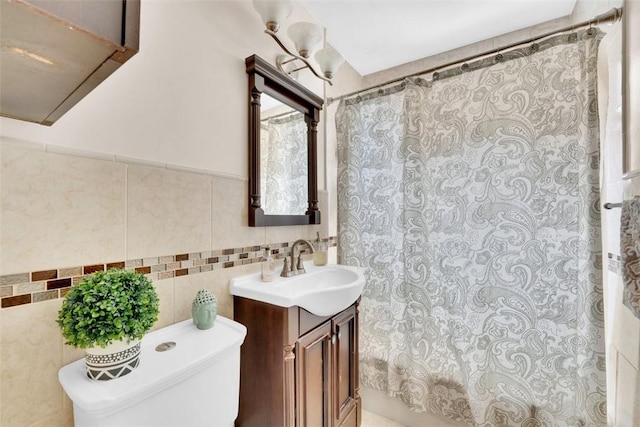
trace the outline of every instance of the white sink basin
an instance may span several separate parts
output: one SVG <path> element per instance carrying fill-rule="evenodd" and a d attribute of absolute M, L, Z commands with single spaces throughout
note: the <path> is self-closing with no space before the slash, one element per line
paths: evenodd
<path fill-rule="evenodd" d="M 363 268 L 340 265 L 328 265 L 320 267 L 314 266 L 312 261 L 305 263 L 306 273 L 288 278 L 279 277 L 280 271 L 276 271 L 276 279 L 272 282 L 262 282 L 260 273 L 232 279 L 230 283 L 230 294 L 264 302 L 283 307 L 299 306 L 318 316 L 329 316 L 337 313 L 347 308 L 357 300 L 363 291 L 365 281 Z"/>

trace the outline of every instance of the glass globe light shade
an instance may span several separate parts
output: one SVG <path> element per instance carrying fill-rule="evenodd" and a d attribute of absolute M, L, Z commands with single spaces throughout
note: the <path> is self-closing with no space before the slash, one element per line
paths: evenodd
<path fill-rule="evenodd" d="M 332 46 L 328 46 L 323 49 L 319 50 L 315 55 L 316 61 L 325 77 L 331 79 L 339 67 L 344 63 L 344 59 Z"/>
<path fill-rule="evenodd" d="M 281 23 L 292 14 L 293 7 L 291 0 L 253 0 L 253 5 L 255 9 L 260 15 L 267 28 L 276 33 Z"/>
<path fill-rule="evenodd" d="M 289 38 L 294 42 L 296 49 L 301 56 L 307 58 L 316 46 L 322 41 L 323 33 L 322 28 L 315 24 L 308 22 L 298 22 L 291 25 L 288 30 Z"/>

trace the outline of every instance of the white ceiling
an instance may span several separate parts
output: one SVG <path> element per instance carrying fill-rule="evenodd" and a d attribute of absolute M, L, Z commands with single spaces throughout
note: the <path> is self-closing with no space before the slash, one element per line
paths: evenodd
<path fill-rule="evenodd" d="M 366 75 L 523 28 L 538 24 L 571 14 L 577 0 L 337 0 L 301 0 L 305 7 L 317 22 L 327 29 L 327 39 L 361 75 Z"/>

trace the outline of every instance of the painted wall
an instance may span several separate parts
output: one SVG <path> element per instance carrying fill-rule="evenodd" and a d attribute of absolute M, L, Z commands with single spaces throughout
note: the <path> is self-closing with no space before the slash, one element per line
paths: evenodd
<path fill-rule="evenodd" d="M 72 405 L 57 382 L 57 370 L 83 356 L 83 352 L 65 345 L 55 321 L 64 294 L 87 272 L 114 264 L 142 270 L 153 280 L 161 300 L 159 328 L 190 317 L 191 302 L 199 288 L 208 288 L 218 296 L 220 315 L 232 317 L 232 298 L 227 288 L 231 278 L 259 271 L 261 250 L 266 244 L 285 252 L 284 244 L 302 237 L 315 238 L 316 230 L 326 237 L 330 215 L 327 192 L 319 191 L 322 226 L 248 228 L 247 223 L 247 81 L 244 58 L 255 53 L 273 62 L 280 49 L 263 32 L 264 25 L 248 0 L 220 1 L 141 1 L 141 51 L 50 128 L 0 117 L 0 350 L 0 424 L 4 426 L 72 426 Z M 301 83 L 323 96 L 323 83 L 301 71 Z M 323 128 L 319 129 L 320 189 L 325 188 Z M 290 22 L 311 19 L 297 5 Z"/>
<path fill-rule="evenodd" d="M 0 117 L 1 136 L 70 148 L 218 172 L 246 178 L 247 136 L 247 82 L 244 59 L 255 53 L 272 62 L 280 51 L 272 39 L 263 33 L 264 25 L 249 0 L 217 1 L 153 1 L 143 0 L 141 6 L 140 52 L 51 127 L 47 127 Z M 322 97 L 323 84 L 308 73 L 301 72 L 299 81 Z M 311 19 L 304 9 L 297 7 L 287 23 Z M 279 32 L 286 34 L 287 24 Z"/>

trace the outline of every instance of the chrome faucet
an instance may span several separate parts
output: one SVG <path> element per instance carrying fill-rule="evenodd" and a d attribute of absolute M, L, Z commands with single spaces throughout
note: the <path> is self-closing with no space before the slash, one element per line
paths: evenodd
<path fill-rule="evenodd" d="M 300 239 L 295 241 L 291 247 L 290 262 L 290 267 L 289 264 L 289 260 L 285 258 L 283 268 L 281 273 L 281 277 L 289 277 L 300 274 L 304 274 L 306 272 L 302 261 L 302 255 L 298 253 L 297 262 L 297 266 L 294 259 L 296 259 L 295 252 L 296 247 L 301 244 L 306 244 L 309 248 L 311 253 L 314 254 L 314 249 L 312 243 L 304 239 Z"/>

